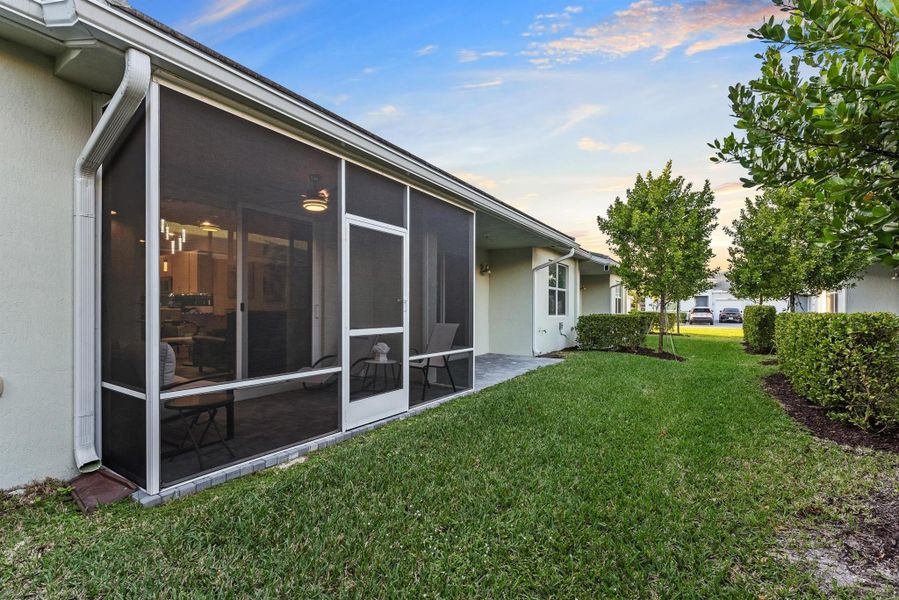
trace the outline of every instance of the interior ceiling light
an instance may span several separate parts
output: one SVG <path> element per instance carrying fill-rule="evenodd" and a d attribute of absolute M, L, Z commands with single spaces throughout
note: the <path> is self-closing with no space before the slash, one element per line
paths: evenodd
<path fill-rule="evenodd" d="M 313 174 L 309 176 L 311 184 L 310 191 L 302 195 L 302 207 L 306 210 L 310 212 L 318 213 L 326 211 L 328 207 L 329 198 L 329 194 L 328 190 L 319 186 L 321 175 Z"/>
<path fill-rule="evenodd" d="M 220 227 L 207 220 L 205 220 L 199 224 L 199 228 L 203 231 L 212 233 L 220 231 Z"/>

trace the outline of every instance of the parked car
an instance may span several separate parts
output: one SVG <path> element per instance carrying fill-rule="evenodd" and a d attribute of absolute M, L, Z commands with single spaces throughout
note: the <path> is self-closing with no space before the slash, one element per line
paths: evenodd
<path fill-rule="evenodd" d="M 706 307 L 697 307 L 689 310 L 688 321 L 689 324 L 706 323 L 710 325 L 714 325 L 714 315 L 710 308 Z"/>
<path fill-rule="evenodd" d="M 723 323 L 728 322 L 743 323 L 743 319 L 742 312 L 737 308 L 724 308 L 719 311 L 719 322 Z"/>

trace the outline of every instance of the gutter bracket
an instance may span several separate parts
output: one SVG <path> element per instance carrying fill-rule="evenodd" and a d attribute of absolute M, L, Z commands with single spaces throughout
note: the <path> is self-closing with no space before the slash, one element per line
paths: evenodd
<path fill-rule="evenodd" d="M 74 362 L 74 454 L 76 466 L 84 473 L 100 468 L 100 460 L 96 445 L 97 368 L 96 361 L 96 337 L 98 329 L 96 321 L 96 175 L 103 162 L 145 99 L 149 89 L 152 72 L 151 62 L 148 56 L 134 49 L 128 49 L 125 55 L 125 70 L 123 78 L 111 101 L 90 136 L 75 164 L 74 175 Z"/>

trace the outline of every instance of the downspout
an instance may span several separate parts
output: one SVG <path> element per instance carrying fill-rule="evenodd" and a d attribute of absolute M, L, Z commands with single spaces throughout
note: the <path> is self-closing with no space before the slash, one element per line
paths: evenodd
<path fill-rule="evenodd" d="M 97 172 L 111 149 L 143 102 L 148 92 L 151 76 L 151 62 L 148 56 L 134 49 L 128 49 L 125 55 L 125 67 L 123 79 L 75 163 L 74 176 L 74 300 L 75 304 L 74 325 L 74 454 L 76 466 L 82 473 L 99 469 L 100 460 L 96 445 L 96 332 L 96 244 L 95 193 Z"/>
<path fill-rule="evenodd" d="M 538 356 L 538 351 L 536 348 L 536 329 L 537 313 L 536 290 L 537 286 L 536 275 L 537 271 L 551 266 L 571 258 L 576 254 L 576 248 L 572 247 L 566 255 L 556 259 L 548 261 L 532 268 L 532 326 L 531 330 L 532 334 L 532 356 Z"/>

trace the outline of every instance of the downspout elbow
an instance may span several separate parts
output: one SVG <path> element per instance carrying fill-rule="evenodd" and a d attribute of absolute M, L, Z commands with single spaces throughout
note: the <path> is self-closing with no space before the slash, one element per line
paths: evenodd
<path fill-rule="evenodd" d="M 96 317 L 96 254 L 95 199 L 96 175 L 101 165 L 145 99 L 149 88 L 152 71 L 150 57 L 136 50 L 130 49 L 126 52 L 124 76 L 110 103 L 94 129 L 75 163 L 74 176 L 74 301 L 75 305 L 74 324 L 74 457 L 77 468 L 83 472 L 99 469 L 100 459 L 96 444 L 96 381 L 95 340 L 97 328 Z"/>

